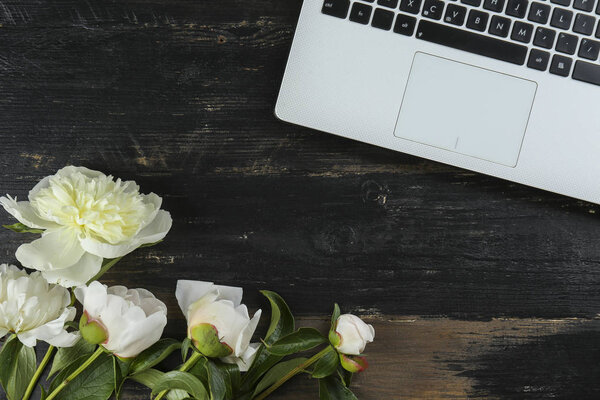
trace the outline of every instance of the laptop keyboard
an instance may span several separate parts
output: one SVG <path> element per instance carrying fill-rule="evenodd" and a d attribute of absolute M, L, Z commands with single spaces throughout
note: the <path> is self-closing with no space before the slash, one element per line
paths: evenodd
<path fill-rule="evenodd" d="M 520 0 L 389 0 L 325 0 L 322 9 L 324 14 L 380 29 L 488 57 L 559 76 L 566 77 L 600 86 L 600 65 L 598 61 L 600 53 L 600 0 L 542 0 L 538 1 Z"/>

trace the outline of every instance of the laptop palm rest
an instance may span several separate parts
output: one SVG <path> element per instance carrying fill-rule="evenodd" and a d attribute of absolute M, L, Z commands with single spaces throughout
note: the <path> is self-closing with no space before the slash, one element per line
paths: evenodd
<path fill-rule="evenodd" d="M 512 167 L 516 166 L 537 87 L 535 82 L 423 53 L 416 52 L 394 133 L 397 137 Z"/>

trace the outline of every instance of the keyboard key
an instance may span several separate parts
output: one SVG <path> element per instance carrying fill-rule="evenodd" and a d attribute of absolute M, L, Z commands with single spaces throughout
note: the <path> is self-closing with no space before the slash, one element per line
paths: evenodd
<path fill-rule="evenodd" d="M 506 18 L 497 16 L 493 16 L 490 23 L 489 32 L 490 34 L 502 37 L 507 37 L 509 32 L 510 28 L 511 21 Z"/>
<path fill-rule="evenodd" d="M 530 68 L 542 71 L 546 71 L 550 57 L 550 53 L 540 50 L 536 49 L 532 49 L 529 58 L 527 65 Z"/>
<path fill-rule="evenodd" d="M 505 1 L 506 0 L 484 0 L 484 4 L 483 7 L 488 10 L 495 12 L 502 12 L 504 7 Z"/>
<path fill-rule="evenodd" d="M 528 0 L 508 0 L 507 7 L 505 13 L 508 15 L 516 17 L 521 18 L 525 17 L 527 9 L 528 4 Z"/>
<path fill-rule="evenodd" d="M 371 25 L 374 27 L 385 30 L 390 30 L 395 16 L 394 12 L 378 8 L 374 11 L 373 19 Z"/>
<path fill-rule="evenodd" d="M 525 23 L 517 20 L 514 24 L 511 36 L 511 39 L 524 43 L 529 43 L 531 39 L 533 33 L 534 27 L 532 24 Z"/>
<path fill-rule="evenodd" d="M 438 20 L 441 19 L 444 7 L 444 2 L 439 0 L 425 0 L 422 15 L 426 17 Z"/>
<path fill-rule="evenodd" d="M 592 35 L 596 21 L 596 19 L 592 16 L 579 13 L 576 17 L 574 24 L 573 29 L 576 33 L 580 33 L 586 35 Z"/>
<path fill-rule="evenodd" d="M 596 10 L 596 14 L 600 15 L 600 2 L 599 0 Z"/>
<path fill-rule="evenodd" d="M 528 17 L 529 21 L 536 22 L 541 24 L 545 24 L 549 21 L 550 9 L 551 9 L 549 5 L 536 2 L 534 2 L 531 6 Z"/>
<path fill-rule="evenodd" d="M 578 39 L 576 36 L 563 33 L 558 34 L 558 38 L 556 46 L 556 50 L 560 52 L 572 55 L 576 53 L 575 52 L 577 47 Z"/>
<path fill-rule="evenodd" d="M 588 59 L 593 61 L 597 60 L 600 53 L 600 42 L 588 39 L 582 39 L 579 51 L 578 53 L 579 57 Z"/>
<path fill-rule="evenodd" d="M 446 12 L 444 17 L 444 21 L 453 25 L 462 26 L 466 17 L 467 9 L 464 7 L 453 4 L 449 4 L 447 7 Z"/>
<path fill-rule="evenodd" d="M 477 10 L 471 10 L 468 17 L 466 27 L 475 30 L 482 32 L 486 30 L 487 24 L 489 17 L 487 13 Z"/>
<path fill-rule="evenodd" d="M 323 3 L 322 13 L 332 16 L 346 19 L 350 5 L 350 0 L 325 0 L 324 5 Z"/>
<path fill-rule="evenodd" d="M 414 14 L 418 14 L 420 10 L 421 2 L 421 0 L 401 0 L 400 5 L 400 10 L 410 13 Z"/>
<path fill-rule="evenodd" d="M 536 31 L 534 38 L 534 45 L 548 49 L 551 49 L 553 46 L 556 33 L 555 31 L 547 28 L 538 27 Z"/>
<path fill-rule="evenodd" d="M 574 0 L 573 7 L 576 9 L 585 11 L 589 12 L 593 10 L 595 0 Z"/>
<path fill-rule="evenodd" d="M 572 63 L 572 59 L 564 56 L 558 55 L 554 55 L 551 64 L 550 69 L 550 73 L 561 76 L 566 77 L 568 76 L 571 68 Z"/>
<path fill-rule="evenodd" d="M 577 80 L 598 85 L 600 85 L 600 65 L 597 65 L 582 61 L 576 61 L 575 66 L 572 77 Z"/>
<path fill-rule="evenodd" d="M 564 6 L 569 6 L 571 4 L 571 0 L 551 0 L 552 3 L 558 4 Z"/>
<path fill-rule="evenodd" d="M 368 5 L 360 3 L 354 3 L 351 10 L 349 20 L 355 22 L 362 24 L 368 24 L 369 22 L 372 10 L 372 7 Z"/>
<path fill-rule="evenodd" d="M 596 31 L 596 37 L 599 38 L 600 38 L 600 22 Z"/>
<path fill-rule="evenodd" d="M 555 8 L 553 13 L 551 22 L 551 26 L 567 30 L 570 28 L 573 16 L 573 12 L 568 10 L 559 8 Z"/>
<path fill-rule="evenodd" d="M 481 0 L 461 0 L 461 4 L 462 3 L 476 7 L 479 7 L 481 4 Z"/>
<path fill-rule="evenodd" d="M 397 33 L 408 36 L 412 36 L 416 25 L 416 18 L 414 17 L 402 14 L 398 14 L 394 28 L 394 32 Z"/>
<path fill-rule="evenodd" d="M 485 56 L 519 65 L 523 65 L 526 59 L 527 53 L 527 47 L 522 45 L 497 39 L 463 30 L 425 20 L 421 20 L 418 25 L 416 37 L 423 40 L 465 51 L 480 55 Z"/>
<path fill-rule="evenodd" d="M 398 5 L 398 0 L 378 0 L 377 4 L 381 6 L 389 7 L 392 8 L 396 8 Z"/>

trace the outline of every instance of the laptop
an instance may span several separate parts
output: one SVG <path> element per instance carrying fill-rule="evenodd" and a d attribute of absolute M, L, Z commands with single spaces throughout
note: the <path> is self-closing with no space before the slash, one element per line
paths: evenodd
<path fill-rule="evenodd" d="M 303 5 L 275 110 L 276 117 L 288 122 L 520 183 L 595 203 L 600 203 L 600 0 L 305 0 Z"/>

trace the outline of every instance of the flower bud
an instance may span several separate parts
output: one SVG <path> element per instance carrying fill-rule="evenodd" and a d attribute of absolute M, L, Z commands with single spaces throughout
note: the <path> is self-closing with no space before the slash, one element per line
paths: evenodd
<path fill-rule="evenodd" d="M 340 354 L 340 361 L 343 368 L 348 371 L 352 373 L 358 373 L 363 371 L 368 368 L 368 363 L 364 357 L 354 356 L 349 356 L 344 354 Z"/>
<path fill-rule="evenodd" d="M 108 342 L 108 332 L 106 328 L 100 320 L 96 320 L 90 317 L 87 312 L 84 312 L 80 320 L 79 327 L 80 332 L 82 336 L 87 342 L 95 345 Z"/>
<path fill-rule="evenodd" d="M 215 326 L 207 323 L 201 323 L 189 329 L 191 338 L 196 348 L 204 355 L 208 357 L 215 358 L 227 357 L 233 353 L 233 351 L 231 347 L 225 343 L 220 342 L 217 329 Z"/>
<path fill-rule="evenodd" d="M 176 296 L 181 309 L 185 315 L 188 323 L 188 336 L 193 342 L 198 351 L 208 357 L 219 358 L 224 362 L 237 364 L 241 371 L 247 371 L 252 363 L 260 344 L 250 342 L 255 331 L 261 314 L 260 309 L 250 318 L 247 307 L 241 303 L 243 293 L 241 288 L 214 285 L 213 283 L 197 281 L 178 281 L 177 285 Z"/>
<path fill-rule="evenodd" d="M 81 286 L 75 289 L 75 295 L 83 306 L 84 313 L 80 321 L 80 329 L 83 336 L 89 343 L 100 344 L 109 352 L 122 359 L 126 359 L 135 357 L 160 339 L 167 322 L 167 306 L 146 289 L 128 289 L 122 286 L 108 287 L 94 280 L 89 286 Z"/>
<path fill-rule="evenodd" d="M 331 332 L 329 336 L 331 344 L 342 354 L 353 355 L 360 355 L 364 351 L 366 344 L 373 341 L 375 333 L 372 326 L 367 324 L 358 317 L 351 314 L 343 314 L 337 320 L 335 326 L 335 330 Z"/>

